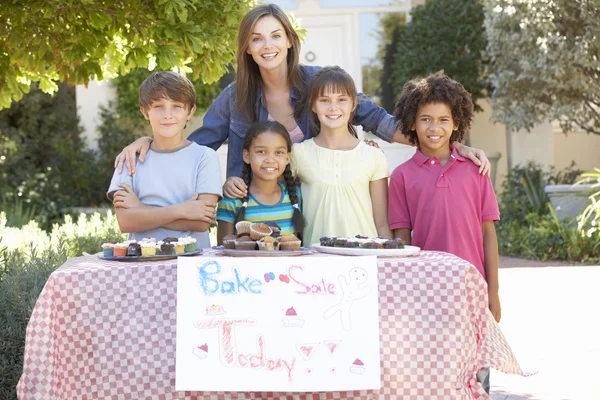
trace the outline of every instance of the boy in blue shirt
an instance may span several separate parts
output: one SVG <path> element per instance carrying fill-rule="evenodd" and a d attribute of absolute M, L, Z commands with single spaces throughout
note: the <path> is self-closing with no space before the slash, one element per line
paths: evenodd
<path fill-rule="evenodd" d="M 137 162 L 135 173 L 130 176 L 126 168 L 120 173 L 115 170 L 107 195 L 116 208 L 116 214 L 121 231 L 129 233 L 129 238 L 139 240 L 145 237 L 151 237 L 161 240 L 168 237 L 190 236 L 196 239 L 198 248 L 210 247 L 208 230 L 215 217 L 217 201 L 222 197 L 222 184 L 218 157 L 213 149 L 185 140 L 183 130 L 195 111 L 195 90 L 193 85 L 185 76 L 172 72 L 165 71 L 152 74 L 141 85 L 139 94 L 140 110 L 152 127 L 153 141 L 143 163 Z"/>

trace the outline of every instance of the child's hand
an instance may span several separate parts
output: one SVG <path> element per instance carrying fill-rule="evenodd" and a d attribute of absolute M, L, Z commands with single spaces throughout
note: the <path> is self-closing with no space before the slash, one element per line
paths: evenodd
<path fill-rule="evenodd" d="M 497 289 L 495 292 L 490 292 L 489 295 L 489 308 L 496 321 L 496 322 L 500 322 L 501 316 L 501 305 Z"/>
<path fill-rule="evenodd" d="M 196 193 L 190 200 L 180 204 L 181 218 L 184 219 L 195 220 L 211 224 L 216 218 L 217 203 L 207 200 L 197 200 L 198 196 Z"/>
<path fill-rule="evenodd" d="M 244 198 L 247 194 L 248 189 L 243 179 L 239 177 L 232 176 L 227 179 L 223 186 L 223 193 L 226 197 L 233 198 Z"/>
<path fill-rule="evenodd" d="M 139 199 L 135 193 L 129 185 L 125 184 L 120 184 L 119 186 L 124 190 L 119 190 L 114 193 L 113 198 L 113 204 L 115 208 L 122 208 L 126 209 L 146 206 Z"/>

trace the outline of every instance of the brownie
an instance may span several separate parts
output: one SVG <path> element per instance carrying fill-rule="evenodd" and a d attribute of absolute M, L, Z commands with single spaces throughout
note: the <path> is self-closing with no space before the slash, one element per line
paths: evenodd
<path fill-rule="evenodd" d="M 378 243 L 374 241 L 370 241 L 362 244 L 361 247 L 367 249 L 379 249 L 383 247 Z"/>
<path fill-rule="evenodd" d="M 358 248 L 359 246 L 359 241 L 347 240 L 344 245 L 345 248 Z"/>
<path fill-rule="evenodd" d="M 345 247 L 345 242 L 346 244 L 347 239 L 341 238 L 336 238 L 334 242 L 334 246 L 337 247 Z"/>
<path fill-rule="evenodd" d="M 383 243 L 383 248 L 386 249 L 402 249 L 404 248 L 404 244 L 402 243 L 401 239 L 397 238 L 395 239 L 391 239 Z"/>
<path fill-rule="evenodd" d="M 141 256 L 141 247 L 139 243 L 130 243 L 128 246 L 126 254 L 128 256 Z"/>

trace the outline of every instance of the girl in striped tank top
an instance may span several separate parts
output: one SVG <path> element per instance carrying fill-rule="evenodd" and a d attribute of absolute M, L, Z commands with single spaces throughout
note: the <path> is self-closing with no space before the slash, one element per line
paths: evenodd
<path fill-rule="evenodd" d="M 244 138 L 243 149 L 243 155 L 244 165 L 242 178 L 249 189 L 245 198 L 232 198 L 226 197 L 218 204 L 217 217 L 218 224 L 217 235 L 218 244 L 222 244 L 223 237 L 235 233 L 235 223 L 245 220 L 252 222 L 275 222 L 280 226 L 282 235 L 291 234 L 301 237 L 305 224 L 301 209 L 301 194 L 300 189 L 296 184 L 290 169 L 290 155 L 292 144 L 288 131 L 283 125 L 275 121 L 266 121 L 252 124 Z"/>

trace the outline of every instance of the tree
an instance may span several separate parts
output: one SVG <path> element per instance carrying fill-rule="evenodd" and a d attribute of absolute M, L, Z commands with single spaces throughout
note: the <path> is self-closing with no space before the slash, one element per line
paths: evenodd
<path fill-rule="evenodd" d="M 153 69 L 155 65 L 164 70 L 175 68 L 207 83 L 213 82 L 226 72 L 226 67 L 233 59 L 236 45 L 237 25 L 254 0 L 27 0 L 3 0 L 0 4 L 0 109 L 9 107 L 13 100 L 18 101 L 29 91 L 31 82 L 39 82 L 40 89 L 47 93 L 56 92 L 58 82 L 65 81 L 70 85 L 86 84 L 91 80 L 100 80 L 126 74 L 131 70 L 139 67 Z"/>
<path fill-rule="evenodd" d="M 506 125 L 513 130 L 528 129 L 545 120 L 558 120 L 564 132 L 582 129 L 589 133 L 600 134 L 600 0 L 531 0 L 525 1 L 503 0 L 485 0 L 485 25 L 488 37 L 487 53 L 490 59 L 489 69 L 490 79 L 494 89 L 491 101 L 494 110 L 493 119 Z"/>
<path fill-rule="evenodd" d="M 477 104 L 477 100 L 486 97 L 488 84 L 485 78 L 483 52 L 486 46 L 486 39 L 484 27 L 484 16 L 482 6 L 478 0 L 437 0 L 428 2 L 411 10 L 411 22 L 396 32 L 397 48 L 393 70 L 394 88 L 398 94 L 406 82 L 417 77 L 422 77 L 443 69 L 447 75 L 461 83 L 471 94 L 476 110 L 482 110 Z"/>

